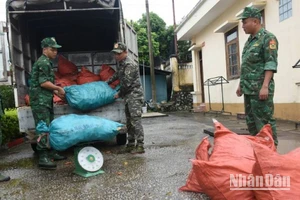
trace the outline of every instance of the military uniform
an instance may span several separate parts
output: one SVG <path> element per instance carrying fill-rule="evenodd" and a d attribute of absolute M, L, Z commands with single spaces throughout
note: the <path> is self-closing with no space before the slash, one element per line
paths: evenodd
<path fill-rule="evenodd" d="M 136 142 L 136 147 L 143 147 L 144 143 L 144 133 L 143 128 L 141 122 L 141 118 L 142 112 L 141 112 L 144 99 L 143 91 L 140 80 L 139 66 L 132 61 L 128 56 L 124 60 L 120 61 L 116 72 L 107 82 L 109 84 L 113 82 L 118 79 L 120 80 L 120 86 L 119 97 L 123 98 L 125 102 L 125 111 L 127 120 L 128 140 L 127 147 L 134 147 Z M 117 53 L 121 53 L 127 50 L 126 44 L 121 43 L 116 43 L 112 52 Z"/>
<path fill-rule="evenodd" d="M 36 126 L 40 121 L 44 121 L 49 127 L 50 122 L 53 120 L 53 91 L 51 91 L 40 86 L 43 82 L 49 81 L 54 84 L 54 76 L 53 65 L 49 58 L 44 55 L 42 55 L 34 64 L 32 68 L 31 77 L 29 96 L 30 96 L 30 103 L 32 110 Z"/>
<path fill-rule="evenodd" d="M 53 110 L 53 91 L 47 89 L 42 87 L 41 84 L 48 82 L 54 83 L 55 78 L 52 61 L 45 55 L 42 55 L 33 65 L 31 73 L 29 94 L 30 98 L 30 103 L 36 127 L 42 120 L 49 126 L 54 117 Z M 51 158 L 55 160 L 61 160 L 66 158 L 58 155 L 55 151 L 50 152 L 50 147 L 48 144 L 48 138 L 47 134 L 36 131 L 37 141 L 37 149 L 40 158 L 39 163 L 39 167 L 48 169 L 52 168 L 56 168 L 56 164 L 52 163 Z M 60 48 L 61 46 L 57 44 L 55 38 L 46 38 L 42 40 L 41 45 L 42 48 L 50 47 L 53 48 Z"/>
<path fill-rule="evenodd" d="M 1 118 L 4 114 L 4 110 L 3 106 L 2 97 L 0 93 L 0 147 L 2 143 L 2 137 L 1 122 Z M 10 178 L 9 176 L 5 176 L 0 173 L 0 182 L 7 181 L 11 180 L 10 179 Z"/>
<path fill-rule="evenodd" d="M 255 36 L 250 35 L 244 47 L 242 55 L 242 60 L 240 82 L 241 91 L 244 95 L 244 101 L 246 117 L 246 120 L 249 132 L 253 135 L 257 134 L 265 124 L 270 124 L 272 127 L 274 141 L 276 145 L 278 144 L 276 128 L 276 122 L 273 116 L 274 112 L 274 105 L 273 101 L 275 85 L 273 78 L 269 82 L 268 90 L 269 94 L 267 100 L 259 100 L 259 93 L 263 84 L 265 76 L 265 71 L 270 71 L 277 72 L 277 62 L 278 42 L 275 36 L 271 33 L 262 28 L 261 28 Z M 245 19 L 250 17 L 255 18 L 260 18 L 261 16 L 259 11 L 255 8 L 247 7 L 244 11 L 241 18 Z"/>

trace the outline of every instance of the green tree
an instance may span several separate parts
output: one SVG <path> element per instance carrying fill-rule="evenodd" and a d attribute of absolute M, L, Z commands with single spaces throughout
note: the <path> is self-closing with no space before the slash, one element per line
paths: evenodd
<path fill-rule="evenodd" d="M 190 49 L 191 43 L 190 41 L 178 41 L 178 60 L 180 63 L 184 63 L 191 62 L 192 60 L 192 56 L 190 51 L 188 51 L 189 47 Z"/>
<path fill-rule="evenodd" d="M 158 52 L 159 50 L 158 55 L 154 55 L 156 58 L 159 54 L 159 57 L 161 57 L 161 59 L 165 59 L 169 56 L 167 55 L 168 51 L 168 45 L 165 38 L 166 34 L 166 24 L 162 18 L 161 18 L 156 14 L 152 12 L 150 12 L 150 20 L 151 32 L 156 34 L 155 39 L 154 41 L 158 43 L 159 47 Z M 146 14 L 143 14 L 141 19 L 138 20 L 138 24 L 139 24 L 141 28 L 145 28 L 147 31 L 147 19 Z M 154 43 L 153 46 L 156 46 Z"/>
<path fill-rule="evenodd" d="M 150 11 L 150 20 L 152 40 L 153 47 L 154 57 L 159 57 L 160 59 L 165 61 L 168 60 L 170 55 L 175 53 L 174 34 L 174 26 L 167 26 L 163 19 L 156 14 Z M 147 25 L 147 21 L 146 14 L 143 14 L 141 19 L 136 22 L 129 22 L 133 27 L 137 33 L 138 38 L 139 58 L 141 64 L 144 60 L 146 65 L 149 65 L 149 51 L 148 44 Z M 179 62 L 191 62 L 191 53 L 187 50 L 190 46 L 190 41 L 179 41 L 177 45 L 178 45 L 178 56 Z"/>
<path fill-rule="evenodd" d="M 149 57 L 148 38 L 147 29 L 142 26 L 137 22 L 133 22 L 132 25 L 137 33 L 138 39 L 139 58 L 139 62 L 142 63 L 144 60 L 145 64 L 145 65 L 149 65 Z M 159 56 L 160 52 L 159 51 L 159 47 L 160 45 L 158 41 L 158 36 L 155 32 L 151 32 L 152 42 L 153 48 L 153 52 L 154 56 Z"/>

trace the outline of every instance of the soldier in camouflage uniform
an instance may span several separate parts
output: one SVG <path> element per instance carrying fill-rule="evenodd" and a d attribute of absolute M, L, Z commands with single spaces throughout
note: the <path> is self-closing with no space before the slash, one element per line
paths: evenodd
<path fill-rule="evenodd" d="M 55 85 L 54 84 L 54 77 L 53 64 L 50 59 L 55 59 L 57 55 L 57 48 L 60 48 L 61 46 L 57 44 L 56 40 L 52 37 L 53 38 L 46 38 L 41 41 L 41 46 L 43 50 L 43 54 L 34 64 L 32 68 L 31 75 L 29 95 L 30 97 L 30 103 L 33 115 L 35 122 L 36 127 L 40 121 L 44 121 L 48 126 L 53 119 L 53 93 L 57 94 L 59 97 L 63 98 L 65 93 L 64 89 Z M 50 148 L 48 144 L 48 137 L 47 133 L 40 133 L 36 132 L 37 138 L 37 149 L 39 156 L 39 167 L 43 169 L 56 169 L 56 164 L 50 160 L 62 160 L 67 158 L 62 156 L 61 156 L 55 151 L 50 151 Z"/>
<path fill-rule="evenodd" d="M 244 93 L 244 100 L 246 119 L 248 129 L 251 135 L 256 135 L 265 124 L 270 124 L 272 128 L 274 142 L 277 147 L 278 144 L 276 126 L 276 122 L 273 116 L 274 110 L 274 105 L 273 101 L 275 84 L 274 85 L 273 74 L 277 72 L 277 62 L 278 42 L 275 36 L 261 27 L 261 14 L 259 10 L 253 7 L 246 7 L 243 12 L 241 17 L 245 33 L 250 35 L 243 49 L 241 70 L 240 83 L 236 92 L 237 96 L 242 96 Z"/>
<path fill-rule="evenodd" d="M 1 123 L 1 118 L 4 114 L 4 109 L 3 107 L 1 93 L 0 95 L 0 146 L 2 143 L 2 138 Z M 0 172 L 0 182 L 9 181 L 10 179 L 10 177 L 8 176 L 2 175 Z"/>
<path fill-rule="evenodd" d="M 127 48 L 125 44 L 120 42 L 115 44 L 112 51 L 115 55 L 115 59 L 119 62 L 116 73 L 107 81 L 108 85 L 118 79 L 120 80 L 120 91 L 115 96 L 115 98 L 123 98 L 125 102 L 125 111 L 127 120 L 128 140 L 126 148 L 126 151 L 132 153 L 144 153 L 144 133 L 143 128 L 141 122 L 141 118 L 142 112 L 141 112 L 143 101 L 143 91 L 140 80 L 139 66 L 132 61 L 127 55 Z"/>

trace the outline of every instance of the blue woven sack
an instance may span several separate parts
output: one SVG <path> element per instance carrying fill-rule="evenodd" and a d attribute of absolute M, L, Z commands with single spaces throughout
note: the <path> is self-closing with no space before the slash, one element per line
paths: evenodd
<path fill-rule="evenodd" d="M 49 130 L 50 130 L 50 145 L 53 149 L 61 151 L 73 146 L 77 144 L 82 142 L 99 141 L 110 141 L 119 133 L 119 129 L 124 126 L 124 125 L 117 122 L 95 116 L 68 114 L 70 115 L 65 115 L 55 119 L 51 122 Z"/>
<path fill-rule="evenodd" d="M 111 88 L 106 82 L 98 81 L 97 82 L 85 83 L 87 84 L 79 85 L 75 85 L 63 87 L 66 93 L 66 98 L 69 105 L 73 108 L 83 111 L 88 111 L 96 109 L 100 107 L 114 102 L 115 101 L 114 96 L 117 92 L 117 91 Z"/>

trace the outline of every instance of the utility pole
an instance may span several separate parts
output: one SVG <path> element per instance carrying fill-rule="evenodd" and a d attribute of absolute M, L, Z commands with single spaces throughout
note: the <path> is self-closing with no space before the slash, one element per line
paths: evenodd
<path fill-rule="evenodd" d="M 146 0 L 146 12 L 147 20 L 148 38 L 149 53 L 150 63 L 150 71 L 151 79 L 152 97 L 153 104 L 156 108 L 156 90 L 155 75 L 154 64 L 153 49 L 151 33 L 150 17 L 149 12 L 149 5 L 148 0 Z"/>
<path fill-rule="evenodd" d="M 176 57 L 178 56 L 178 52 L 177 39 L 177 35 L 175 31 L 176 27 L 176 23 L 175 12 L 175 7 L 174 0 L 172 0 L 173 12 L 173 19 L 174 33 L 174 44 L 175 48 L 174 46 L 175 50 L 175 53 Z"/>

